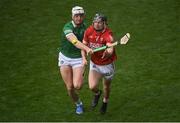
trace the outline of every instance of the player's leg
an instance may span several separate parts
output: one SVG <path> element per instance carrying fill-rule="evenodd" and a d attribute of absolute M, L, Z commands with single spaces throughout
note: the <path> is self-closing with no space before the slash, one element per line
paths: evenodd
<path fill-rule="evenodd" d="M 100 70 L 105 71 L 103 81 L 103 87 L 104 95 L 103 102 L 108 102 L 109 97 L 110 93 L 110 88 L 111 82 L 113 78 L 115 70 L 114 63 L 113 63 L 106 65 Z"/>
<path fill-rule="evenodd" d="M 82 66 L 82 59 L 78 59 L 73 61 L 72 60 L 73 72 L 73 83 L 74 87 L 76 90 L 80 90 L 82 88 L 83 84 L 83 80 L 84 66 Z M 78 100 L 76 103 L 76 113 L 78 114 L 82 114 L 83 112 L 83 104 L 81 100 L 80 99 L 79 97 Z"/>
<path fill-rule="evenodd" d="M 98 72 L 94 70 L 90 70 L 89 73 L 89 86 L 90 90 L 94 92 L 95 93 L 97 93 L 99 89 L 98 88 L 98 84 L 100 79 L 102 78 L 102 74 L 101 74 Z"/>
<path fill-rule="evenodd" d="M 78 99 L 78 97 L 76 93 L 75 92 L 73 84 L 73 77 L 72 68 L 69 61 L 70 58 L 69 58 L 65 56 L 60 52 L 59 55 L 58 61 L 58 65 L 60 69 L 60 71 L 62 78 L 64 81 L 66 88 L 68 92 L 68 95 L 72 98 L 73 102 L 76 102 Z"/>
<path fill-rule="evenodd" d="M 80 66 L 81 67 L 77 67 L 73 68 L 73 84 L 76 90 L 80 90 L 82 88 L 83 82 L 83 77 L 84 67 Z M 78 101 L 76 103 L 76 113 L 78 114 L 82 114 L 84 110 L 83 108 L 83 104 L 80 98 L 78 98 Z"/>
<path fill-rule="evenodd" d="M 94 94 L 91 106 L 93 107 L 93 108 L 97 106 L 99 99 L 102 93 L 102 92 L 103 91 L 99 90 L 98 85 L 99 82 L 102 77 L 102 75 L 98 72 L 94 70 L 90 70 L 89 75 L 89 85 L 90 91 L 91 89 L 93 93 L 94 91 Z"/>
<path fill-rule="evenodd" d="M 73 68 L 73 84 L 75 89 L 80 90 L 82 88 L 83 82 L 83 75 L 85 67 L 84 66 L 81 66 Z"/>
<path fill-rule="evenodd" d="M 77 64 L 77 60 L 79 64 L 79 58 L 78 60 L 76 59 L 72 59 L 65 56 L 61 53 L 59 53 L 59 60 L 58 64 L 60 67 L 60 69 L 61 75 L 63 79 L 67 89 L 69 95 L 72 99 L 73 101 L 76 105 L 76 112 L 77 114 L 81 114 L 83 111 L 82 112 L 82 108 L 83 107 L 79 106 L 78 101 L 79 103 L 79 98 L 76 92 L 75 91 L 74 85 L 73 80 L 74 82 L 73 77 L 74 77 L 73 72 L 74 64 Z"/>
<path fill-rule="evenodd" d="M 102 114 L 106 113 L 108 101 L 109 100 L 110 90 L 111 80 L 108 80 L 104 79 L 103 84 L 103 89 L 104 95 L 102 104 L 100 109 L 100 113 Z"/>
<path fill-rule="evenodd" d="M 61 66 L 60 69 L 60 71 L 62 78 L 63 79 L 66 86 L 67 92 L 68 90 L 68 95 L 72 98 L 73 102 L 77 102 L 78 101 L 78 97 L 76 93 L 75 92 L 74 85 L 73 87 L 73 82 L 72 67 L 70 66 Z"/>
<path fill-rule="evenodd" d="M 114 75 L 114 72 L 115 68 L 113 63 L 108 65 L 107 65 L 102 68 L 103 71 L 106 71 L 105 75 L 104 73 L 103 85 L 103 89 L 104 95 L 102 105 L 100 109 L 101 114 L 102 114 L 106 113 L 107 107 L 108 102 L 110 94 L 110 91 L 111 87 L 110 89 L 112 79 Z"/>
<path fill-rule="evenodd" d="M 109 99 L 110 91 L 111 80 L 108 80 L 104 79 L 103 84 L 103 89 L 104 93 L 103 102 L 107 103 Z"/>

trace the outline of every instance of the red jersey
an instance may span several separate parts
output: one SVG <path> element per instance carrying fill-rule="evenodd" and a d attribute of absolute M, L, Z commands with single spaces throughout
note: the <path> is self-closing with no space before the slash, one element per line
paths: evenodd
<path fill-rule="evenodd" d="M 84 38 L 83 40 L 87 42 L 89 47 L 93 49 L 104 46 L 108 43 L 113 43 L 112 40 L 113 42 L 112 31 L 110 29 L 106 28 L 101 32 L 96 32 L 96 31 L 93 27 L 92 25 L 85 31 Z M 93 62 L 98 65 L 104 65 L 112 63 L 113 61 L 117 59 L 117 57 L 115 53 L 115 51 L 114 49 L 112 56 L 107 58 L 100 58 L 103 56 L 103 52 L 105 51 L 101 51 L 95 52 L 95 53 L 91 55 L 91 58 L 92 62 Z"/>

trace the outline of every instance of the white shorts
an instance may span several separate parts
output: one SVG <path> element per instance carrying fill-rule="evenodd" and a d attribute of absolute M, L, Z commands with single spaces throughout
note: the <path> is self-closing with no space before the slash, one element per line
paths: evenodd
<path fill-rule="evenodd" d="M 59 68 L 61 66 L 71 66 L 73 68 L 79 67 L 83 66 L 82 62 L 82 58 L 71 58 L 64 56 L 60 51 L 58 60 L 58 64 Z"/>
<path fill-rule="evenodd" d="M 102 74 L 105 79 L 110 80 L 113 78 L 115 72 L 115 68 L 114 63 L 113 63 L 106 65 L 98 65 L 94 64 L 91 60 L 90 62 L 90 70 L 94 70 L 101 74 Z"/>

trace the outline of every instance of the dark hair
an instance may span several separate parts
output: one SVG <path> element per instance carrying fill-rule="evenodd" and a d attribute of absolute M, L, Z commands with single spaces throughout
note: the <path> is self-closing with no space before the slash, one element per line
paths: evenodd
<path fill-rule="evenodd" d="M 101 21 L 105 21 L 103 22 L 107 23 L 107 18 L 104 14 L 100 13 L 96 13 L 93 19 L 93 22 L 99 19 L 101 19 Z"/>

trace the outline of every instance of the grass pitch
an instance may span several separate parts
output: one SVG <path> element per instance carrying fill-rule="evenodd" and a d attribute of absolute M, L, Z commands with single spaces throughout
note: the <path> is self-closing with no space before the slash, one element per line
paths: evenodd
<path fill-rule="evenodd" d="M 180 77 L 179 73 L 180 49 L 178 41 L 179 39 L 179 24 L 180 2 L 177 0 L 158 0 L 154 1 L 150 0 L 115 0 L 99 1 L 95 0 L 87 1 L 83 0 L 77 1 L 68 0 L 64 1 L 54 0 L 1 0 L 0 3 L 0 121 L 83 121 L 150 121 L 180 121 Z M 92 95 L 91 91 L 88 89 L 87 74 L 86 74 L 84 86 L 80 93 L 85 106 L 85 113 L 78 117 L 74 112 L 73 104 L 68 96 L 57 66 L 58 48 L 60 44 L 60 36 L 63 26 L 66 22 L 71 20 L 71 8 L 76 5 L 83 6 L 86 11 L 86 20 L 88 25 L 90 25 L 93 17 L 96 12 L 102 12 L 108 16 L 109 27 L 113 30 L 114 36 L 117 40 L 127 32 L 130 32 L 132 37 L 128 45 L 116 49 L 118 55 L 118 59 L 116 63 L 116 74 L 112 83 L 112 88 L 108 110 L 107 114 L 103 115 L 98 114 L 100 105 L 93 111 L 89 108 Z"/>

